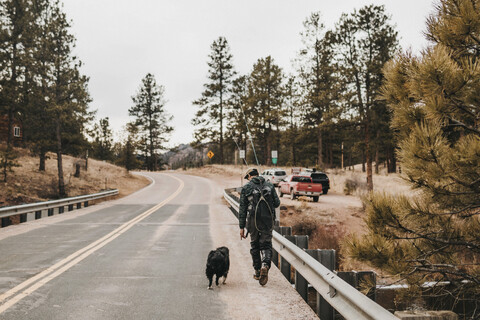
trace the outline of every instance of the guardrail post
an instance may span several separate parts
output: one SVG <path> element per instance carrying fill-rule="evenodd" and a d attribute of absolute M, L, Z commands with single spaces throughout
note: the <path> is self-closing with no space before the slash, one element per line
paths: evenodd
<path fill-rule="evenodd" d="M 296 271 L 295 272 L 295 287 L 297 291 L 304 300 L 308 303 L 308 283 L 304 277 Z M 295 243 L 299 248 L 304 249 L 308 249 L 308 235 L 295 235 Z"/>
<path fill-rule="evenodd" d="M 85 201 L 84 204 L 85 209 L 87 206 L 88 208 L 89 203 L 88 205 L 88 201 Z"/>
<path fill-rule="evenodd" d="M 331 249 L 332 250 L 322 249 L 317 249 L 315 250 L 307 250 L 308 254 L 318 261 L 328 269 L 333 271 L 335 267 L 335 250 Z M 316 297 L 316 310 L 315 310 L 317 314 L 321 320 L 330 320 L 335 319 L 335 312 L 334 308 L 330 306 L 326 300 L 317 292 Z"/>
<path fill-rule="evenodd" d="M 35 219 L 40 219 L 42 216 L 42 211 L 40 210 L 36 211 L 35 212 Z"/>
<path fill-rule="evenodd" d="M 357 289 L 358 287 L 358 281 L 357 272 L 355 271 L 339 271 L 338 273 L 337 271 L 337 276 L 346 282 L 353 287 Z M 336 313 L 337 317 L 341 315 L 336 311 L 335 310 L 335 315 Z"/>
<path fill-rule="evenodd" d="M 23 223 L 27 221 L 27 213 L 23 213 L 25 214 L 21 214 L 20 217 L 20 223 Z"/>
<path fill-rule="evenodd" d="M 60 214 L 64 213 L 64 206 L 62 206 L 58 208 L 58 213 Z"/>
<path fill-rule="evenodd" d="M 274 249 L 272 247 L 272 262 L 278 269 L 279 265 L 279 257 L 278 252 Z M 280 233 L 280 226 L 276 224 L 275 224 L 273 228 L 276 232 Z"/>
<path fill-rule="evenodd" d="M 281 271 L 282 273 L 289 282 L 292 283 L 291 274 L 291 265 L 287 260 L 282 257 L 281 262 Z M 295 240 L 294 236 L 290 235 L 284 235 L 284 237 L 288 240 L 293 243 L 295 243 Z"/>
<path fill-rule="evenodd" d="M 82 203 L 80 202 L 76 204 L 76 209 L 81 209 L 81 207 Z"/>
<path fill-rule="evenodd" d="M 74 205 L 73 204 L 69 204 L 68 207 L 68 211 L 73 211 L 74 209 Z"/>
<path fill-rule="evenodd" d="M 280 260 L 281 266 L 280 264 L 281 269 L 280 269 L 282 274 L 290 281 L 291 267 L 290 263 L 288 263 L 282 256 Z M 280 227 L 280 234 L 283 236 L 290 236 L 291 234 L 291 227 Z"/>
<path fill-rule="evenodd" d="M 48 211 L 48 216 L 53 216 L 54 214 L 54 209 L 53 208 L 49 208 Z"/>
<path fill-rule="evenodd" d="M 4 217 L 6 218 L 2 218 L 1 221 L 1 226 L 2 228 L 11 225 L 11 222 L 9 217 Z"/>

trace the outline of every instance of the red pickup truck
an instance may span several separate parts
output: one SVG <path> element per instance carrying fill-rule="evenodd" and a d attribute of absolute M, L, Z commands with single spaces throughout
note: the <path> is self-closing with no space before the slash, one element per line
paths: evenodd
<path fill-rule="evenodd" d="M 288 176 L 279 183 L 279 196 L 281 197 L 285 194 L 289 194 L 292 200 L 299 196 L 305 196 L 312 197 L 314 202 L 318 202 L 319 196 L 323 193 L 321 184 L 314 184 L 310 176 L 291 175 Z"/>

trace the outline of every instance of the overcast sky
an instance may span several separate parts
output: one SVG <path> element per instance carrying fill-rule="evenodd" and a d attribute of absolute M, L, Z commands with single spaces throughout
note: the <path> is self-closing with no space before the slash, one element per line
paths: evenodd
<path fill-rule="evenodd" d="M 301 47 L 300 33 L 303 29 L 302 23 L 312 12 L 320 11 L 327 28 L 333 28 L 342 13 L 347 13 L 369 4 L 384 5 L 399 33 L 402 49 L 411 48 L 415 54 L 428 46 L 424 36 L 426 17 L 433 12 L 433 0 L 315 0 L 200 0 L 63 0 L 66 13 L 73 23 L 72 32 L 77 38 L 76 55 L 84 62 L 83 73 L 90 77 L 89 88 L 93 101 L 90 108 L 98 110 L 97 118 L 109 117 L 113 129 L 117 134 L 127 122 L 132 120 L 128 115 L 128 110 L 132 105 L 131 96 L 137 92 L 142 78 L 148 73 L 154 74 L 158 83 L 165 86 L 166 110 L 174 116 L 173 125 L 175 129 L 171 137 L 169 146 L 192 142 L 193 127 L 189 124 L 197 108 L 191 102 L 200 97 L 207 75 L 207 61 L 211 43 L 220 36 L 225 36 L 229 43 L 236 71 L 241 74 L 249 73 L 257 59 L 271 55 L 279 66 L 286 72 L 293 72 L 292 61 Z"/>

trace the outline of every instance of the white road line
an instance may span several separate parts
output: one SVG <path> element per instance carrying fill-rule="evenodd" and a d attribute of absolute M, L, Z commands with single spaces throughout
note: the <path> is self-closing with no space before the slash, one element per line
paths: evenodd
<path fill-rule="evenodd" d="M 87 246 L 79 250 L 33 277 L 23 282 L 6 292 L 0 295 L 0 303 L 4 301 L 13 295 L 27 287 L 29 287 L 0 306 L 0 314 L 25 297 L 29 295 L 48 282 L 66 271 L 93 253 L 118 237 L 136 224 L 144 219 L 176 197 L 181 192 L 184 187 L 184 182 L 180 179 L 174 176 L 168 175 L 180 182 L 180 184 L 176 191 L 166 199 L 157 205 L 125 223 L 123 225 Z"/>

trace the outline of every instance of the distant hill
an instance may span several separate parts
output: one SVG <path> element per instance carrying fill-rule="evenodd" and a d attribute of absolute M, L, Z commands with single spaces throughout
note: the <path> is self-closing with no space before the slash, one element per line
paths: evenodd
<path fill-rule="evenodd" d="M 167 164 L 169 168 L 174 169 L 185 166 L 193 166 L 201 163 L 205 160 L 205 156 L 207 147 L 203 152 L 197 149 L 195 149 L 188 144 L 181 144 L 167 152 L 162 155 L 163 162 Z"/>

